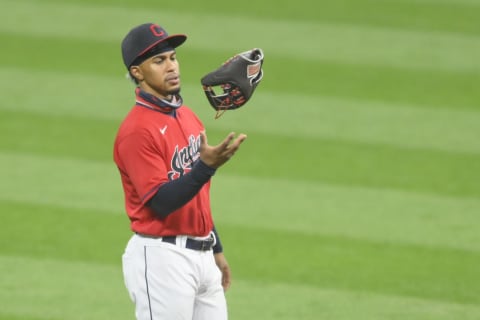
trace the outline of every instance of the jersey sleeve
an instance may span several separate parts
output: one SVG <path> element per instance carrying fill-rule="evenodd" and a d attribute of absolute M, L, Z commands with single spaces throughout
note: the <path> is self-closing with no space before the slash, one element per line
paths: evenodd
<path fill-rule="evenodd" d="M 121 156 L 122 170 L 129 178 L 129 179 L 143 205 L 152 197 L 160 186 L 168 181 L 167 174 L 167 170 L 164 153 L 159 146 L 155 144 L 151 135 L 147 130 L 134 132 L 123 138 L 118 145 L 118 152 Z"/>

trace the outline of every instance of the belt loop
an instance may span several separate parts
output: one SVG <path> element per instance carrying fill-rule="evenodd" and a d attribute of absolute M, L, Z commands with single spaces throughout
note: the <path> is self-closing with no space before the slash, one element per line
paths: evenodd
<path fill-rule="evenodd" d="M 183 248 L 187 247 L 186 246 L 187 238 L 186 236 L 177 236 L 177 245 L 178 245 Z"/>

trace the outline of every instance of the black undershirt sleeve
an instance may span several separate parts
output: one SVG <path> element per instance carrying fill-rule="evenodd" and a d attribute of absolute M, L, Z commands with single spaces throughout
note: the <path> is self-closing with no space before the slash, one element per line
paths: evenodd
<path fill-rule="evenodd" d="M 216 241 L 215 245 L 213 247 L 213 252 L 214 254 L 218 253 L 222 253 L 223 251 L 223 247 L 220 240 L 218 233 L 216 230 L 215 225 L 212 230 L 215 235 Z"/>
<path fill-rule="evenodd" d="M 190 172 L 177 179 L 169 181 L 161 186 L 150 200 L 145 204 L 148 206 L 154 211 L 159 218 L 164 218 L 177 209 L 183 206 L 195 196 L 201 188 L 215 173 L 216 169 L 210 167 L 200 160 L 197 160 L 193 165 Z"/>

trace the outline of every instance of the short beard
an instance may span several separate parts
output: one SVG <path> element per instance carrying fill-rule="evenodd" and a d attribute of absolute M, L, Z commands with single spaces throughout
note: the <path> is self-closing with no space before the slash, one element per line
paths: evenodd
<path fill-rule="evenodd" d="M 178 95 L 180 94 L 180 90 L 182 89 L 179 88 L 177 89 L 171 90 L 166 93 L 169 95 Z"/>

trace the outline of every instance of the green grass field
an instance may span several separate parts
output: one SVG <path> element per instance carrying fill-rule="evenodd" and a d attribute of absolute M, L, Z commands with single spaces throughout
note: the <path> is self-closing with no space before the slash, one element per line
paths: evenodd
<path fill-rule="evenodd" d="M 186 33 L 190 39 L 177 51 L 181 65 L 184 101 L 198 113 L 207 127 L 210 144 L 232 131 L 248 133 L 248 139 L 232 161 L 215 174 L 212 189 L 214 215 L 233 273 L 233 286 L 227 294 L 231 319 L 426 320 L 480 320 L 480 0 L 376 0 L 298 1 L 269 0 L 243 3 L 219 1 L 89 0 L 2 0 L 0 14 L 0 219 L 0 320 L 125 320 L 135 318 L 121 276 L 121 255 L 130 234 L 119 177 L 112 159 L 113 140 L 119 123 L 133 104 L 133 85 L 126 80 L 120 53 L 120 40 L 133 25 L 150 21 L 163 24 L 170 33 Z M 233 54 L 260 46 L 265 52 L 265 76 L 251 101 L 244 108 L 227 113 L 216 121 L 198 80 Z"/>

